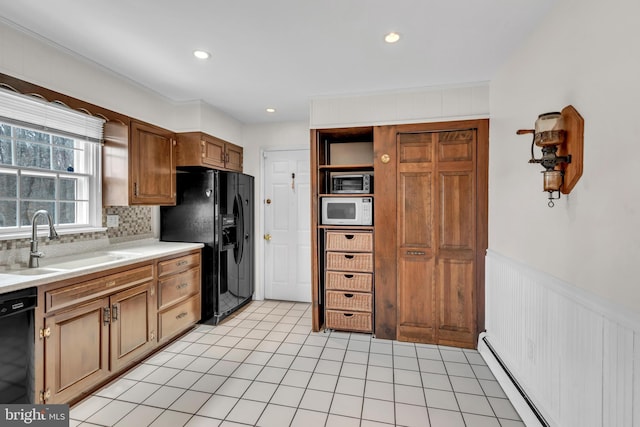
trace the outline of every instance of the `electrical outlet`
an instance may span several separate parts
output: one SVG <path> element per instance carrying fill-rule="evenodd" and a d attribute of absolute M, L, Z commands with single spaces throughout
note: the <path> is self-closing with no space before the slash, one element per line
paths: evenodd
<path fill-rule="evenodd" d="M 107 227 L 118 227 L 119 223 L 119 215 L 107 215 L 106 218 L 106 223 Z"/>

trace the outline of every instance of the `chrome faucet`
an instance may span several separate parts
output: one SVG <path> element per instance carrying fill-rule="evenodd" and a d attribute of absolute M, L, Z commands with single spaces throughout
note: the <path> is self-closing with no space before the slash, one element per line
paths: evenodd
<path fill-rule="evenodd" d="M 39 210 L 35 212 L 32 218 L 32 233 L 30 249 L 29 268 L 34 268 L 39 267 L 39 258 L 45 257 L 45 253 L 38 251 L 37 228 L 37 220 L 40 215 L 46 215 L 48 221 L 49 229 L 49 239 L 58 239 L 59 237 L 54 227 L 52 218 L 47 210 Z"/>

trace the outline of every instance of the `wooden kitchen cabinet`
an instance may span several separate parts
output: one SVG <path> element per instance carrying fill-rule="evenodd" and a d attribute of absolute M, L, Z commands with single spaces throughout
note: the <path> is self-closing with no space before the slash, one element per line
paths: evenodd
<path fill-rule="evenodd" d="M 374 141 L 377 156 L 374 162 L 376 173 L 375 240 L 377 269 L 375 273 L 376 288 L 376 331 L 378 337 L 459 347 L 476 348 L 479 331 L 484 329 L 484 256 L 487 248 L 488 120 L 470 120 L 466 121 L 376 127 Z M 382 161 L 385 154 L 391 158 L 389 162 Z"/>
<path fill-rule="evenodd" d="M 103 205 L 108 206 L 151 205 L 176 205 L 176 183 L 175 179 L 176 167 L 176 143 L 175 134 L 167 130 L 149 124 L 131 120 L 129 126 L 119 122 L 110 121 L 105 124 L 105 141 L 103 149 Z"/>
<path fill-rule="evenodd" d="M 119 371 L 154 348 L 156 344 L 156 308 L 155 304 L 156 296 L 155 287 L 151 281 L 118 293 L 110 297 L 111 316 L 110 333 L 110 341 L 111 351 L 110 358 L 112 371 Z"/>
<path fill-rule="evenodd" d="M 109 328 L 104 323 L 104 309 L 109 306 L 109 298 L 101 298 L 68 310 L 55 313 L 47 318 L 45 322 L 45 357 L 44 361 L 45 377 L 45 386 L 40 394 L 40 402 L 53 403 L 61 403 L 66 402 L 79 395 L 86 389 L 99 383 L 109 377 Z"/>
<path fill-rule="evenodd" d="M 329 328 L 368 331 L 367 316 L 372 320 L 371 332 L 378 338 L 475 348 L 479 332 L 484 329 L 484 255 L 487 249 L 488 161 L 488 119 L 450 122 L 311 130 L 312 329 Z M 322 200 L 326 197 L 351 197 L 355 195 L 332 194 L 331 177 L 339 173 L 371 173 L 375 178 L 373 193 L 373 226 L 349 228 L 322 224 Z M 330 245 L 333 233 L 372 233 L 372 272 L 343 268 L 359 263 L 368 265 L 369 259 L 363 251 L 336 249 Z M 354 327 L 348 328 L 349 317 L 353 319 Z M 368 286 L 372 286 L 371 297 L 367 295 Z"/>
<path fill-rule="evenodd" d="M 191 328 L 201 319 L 200 303 L 201 264 L 200 248 L 139 263 L 51 283 L 38 288 L 38 305 L 35 316 L 36 322 L 35 366 L 36 403 L 65 403 L 74 402 Z"/>
<path fill-rule="evenodd" d="M 82 281 L 81 279 L 68 283 L 48 285 L 44 293 L 45 307 L 45 322 L 40 335 L 43 341 L 45 382 L 41 397 L 48 403 L 63 403 L 73 399 L 150 352 L 156 346 L 156 296 L 152 263 L 117 273 Z"/>
<path fill-rule="evenodd" d="M 201 269 L 200 265 L 201 259 L 200 250 L 189 254 L 163 260 L 158 263 L 158 341 L 161 343 L 169 340 L 177 334 L 199 321 L 201 316 Z"/>
<path fill-rule="evenodd" d="M 177 134 L 177 166 L 181 167 L 190 166 L 200 166 L 223 170 L 243 172 L 243 148 L 234 144 L 201 132 L 186 132 Z"/>

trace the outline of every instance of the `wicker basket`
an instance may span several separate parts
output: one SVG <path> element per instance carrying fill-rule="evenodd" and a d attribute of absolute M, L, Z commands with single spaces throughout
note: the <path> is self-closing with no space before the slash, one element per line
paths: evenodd
<path fill-rule="evenodd" d="M 370 253 L 354 253 L 332 252 L 326 252 L 326 268 L 329 270 L 366 272 L 373 272 L 373 255 Z"/>
<path fill-rule="evenodd" d="M 351 233 L 347 232 L 327 231 L 326 236 L 326 250 L 342 251 L 371 252 L 373 248 L 372 232 L 355 232 Z"/>
<path fill-rule="evenodd" d="M 371 312 L 372 306 L 372 296 L 370 293 L 366 293 L 352 292 L 354 293 L 335 291 L 326 291 L 326 309 L 333 309 L 353 311 Z"/>
<path fill-rule="evenodd" d="M 342 290 L 353 291 L 370 292 L 372 289 L 372 274 L 366 273 L 355 273 L 343 272 L 327 271 L 325 275 L 325 288 L 329 290 Z"/>
<path fill-rule="evenodd" d="M 371 313 L 364 313 L 340 311 L 326 310 L 325 327 L 331 329 L 364 332 L 372 332 L 372 317 Z"/>

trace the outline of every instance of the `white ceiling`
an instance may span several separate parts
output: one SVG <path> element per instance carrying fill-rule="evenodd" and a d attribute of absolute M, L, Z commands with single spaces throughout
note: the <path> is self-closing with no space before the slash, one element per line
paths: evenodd
<path fill-rule="evenodd" d="M 315 97 L 368 93 L 490 81 L 500 65 L 526 37 L 556 0 L 121 0 L 0 0 L 0 17 L 134 81 L 174 101 L 203 100 L 245 123 L 308 120 L 310 98 Z M 394 45 L 383 43 L 383 35 L 390 31 L 400 32 L 402 39 Z M 191 56 L 194 48 L 209 51 L 213 56 L 204 62 Z M 265 107 L 276 107 L 277 113 L 266 114 Z"/>

